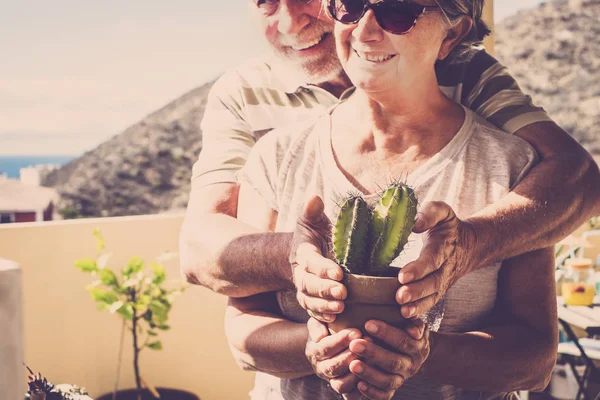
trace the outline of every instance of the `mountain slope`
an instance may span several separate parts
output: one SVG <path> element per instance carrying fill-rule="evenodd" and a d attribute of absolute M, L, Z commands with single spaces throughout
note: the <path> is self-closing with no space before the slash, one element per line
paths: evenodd
<path fill-rule="evenodd" d="M 511 73 L 519 83 L 523 91 L 531 95 L 535 103 L 544 107 L 549 115 L 562 127 L 576 138 L 590 152 L 600 155 L 600 0 L 556 0 L 541 5 L 534 9 L 520 12 L 516 15 L 506 19 L 496 26 L 496 56 L 504 65 L 508 66 Z"/>
<path fill-rule="evenodd" d="M 192 167 L 202 147 L 202 135 L 200 124 L 211 82 L 184 95 L 83 156 L 49 175 L 45 181 L 45 185 L 56 186 L 62 198 L 58 207 L 69 216 L 112 216 L 156 213 L 185 207 L 187 203 Z M 600 154 L 600 10 L 600 0 L 555 0 L 506 19 L 496 26 L 496 57 L 507 66 L 524 91 L 532 96 L 535 103 L 543 106 L 554 120 L 571 134 L 591 152 Z"/>
<path fill-rule="evenodd" d="M 70 163 L 48 175 L 43 184 L 58 188 L 62 200 L 58 206 L 68 216 L 114 216 L 156 213 L 174 208 L 184 208 L 187 202 L 192 167 L 202 147 L 202 135 L 200 126 L 211 82 L 191 91 L 145 118 L 141 121 Z"/>

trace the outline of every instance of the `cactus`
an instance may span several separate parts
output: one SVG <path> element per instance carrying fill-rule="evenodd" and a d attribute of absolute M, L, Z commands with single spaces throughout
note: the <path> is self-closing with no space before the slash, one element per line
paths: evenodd
<path fill-rule="evenodd" d="M 413 190 L 404 184 L 395 183 L 384 191 L 380 200 L 373 210 L 373 245 L 370 257 L 370 274 L 375 275 L 384 275 L 392 261 L 400 254 L 407 242 L 413 227 L 417 210 L 417 201 Z"/>
<path fill-rule="evenodd" d="M 334 252 L 337 262 L 347 273 L 360 274 L 366 270 L 367 264 L 368 243 L 370 224 L 370 211 L 365 201 L 360 196 L 350 195 L 342 204 L 334 229 L 333 236 Z"/>
<path fill-rule="evenodd" d="M 343 202 L 334 227 L 333 238 L 333 247 L 335 256 L 338 263 L 347 273 L 377 276 L 387 276 L 396 272 L 388 266 L 400 253 L 406 244 L 414 224 L 417 210 L 417 200 L 413 189 L 402 183 L 394 183 L 384 191 L 378 204 L 371 210 L 360 196 L 350 195 Z"/>

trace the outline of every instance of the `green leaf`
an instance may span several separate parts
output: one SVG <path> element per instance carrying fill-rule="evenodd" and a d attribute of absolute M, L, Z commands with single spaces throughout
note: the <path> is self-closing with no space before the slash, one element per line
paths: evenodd
<path fill-rule="evenodd" d="M 158 329 L 166 331 L 166 330 L 170 330 L 170 326 L 165 324 L 157 326 Z"/>
<path fill-rule="evenodd" d="M 155 341 L 148 344 L 147 347 L 154 350 L 162 350 L 162 342 L 160 341 Z"/>
<path fill-rule="evenodd" d="M 166 278 L 166 274 L 165 269 L 162 265 L 155 263 L 151 265 L 151 267 L 155 276 L 152 282 L 157 285 L 159 285 L 164 282 Z"/>
<path fill-rule="evenodd" d="M 134 308 L 132 304 L 131 303 L 127 303 L 123 305 L 118 309 L 117 308 L 117 313 L 121 315 L 125 319 L 130 321 L 133 320 L 134 314 Z"/>
<path fill-rule="evenodd" d="M 115 313 L 117 310 L 123 306 L 125 302 L 123 301 L 116 301 L 111 305 L 109 309 L 110 313 Z"/>
<path fill-rule="evenodd" d="M 160 287 L 155 284 L 150 284 L 147 291 L 147 294 L 155 298 L 157 298 L 161 296 L 161 292 Z"/>
<path fill-rule="evenodd" d="M 80 271 L 85 272 L 94 272 L 98 270 L 98 268 L 95 260 L 90 258 L 86 258 L 84 259 L 80 259 L 75 261 L 75 267 L 79 269 Z"/>
<path fill-rule="evenodd" d="M 150 336 L 156 336 L 159 335 L 155 332 L 150 330 L 146 333 Z"/>
<path fill-rule="evenodd" d="M 144 266 L 144 262 L 141 258 L 136 256 L 131 259 L 128 264 L 123 271 L 123 275 L 128 278 L 133 274 L 135 274 L 143 270 Z"/>
<path fill-rule="evenodd" d="M 152 311 L 153 317 L 153 321 L 157 323 L 157 325 L 161 325 L 165 323 L 168 317 L 169 307 L 160 301 L 152 300 L 148 307 Z"/>
<path fill-rule="evenodd" d="M 134 310 L 132 304 L 127 302 L 121 301 L 117 301 L 112 304 L 109 309 L 109 310 L 112 314 L 117 313 L 123 317 L 127 320 L 132 320 L 134 315 Z"/>
<path fill-rule="evenodd" d="M 102 283 L 108 286 L 113 286 L 118 287 L 119 285 L 117 277 L 112 270 L 106 269 L 101 269 L 99 273 L 100 279 Z"/>
<path fill-rule="evenodd" d="M 118 300 L 117 296 L 112 292 L 101 288 L 92 286 L 91 285 L 86 288 L 90 293 L 95 301 L 109 305 L 112 304 Z"/>
<path fill-rule="evenodd" d="M 152 300 L 150 296 L 146 295 L 141 295 L 138 299 L 136 303 L 136 306 L 141 307 L 145 307 L 149 305 L 151 301 Z"/>

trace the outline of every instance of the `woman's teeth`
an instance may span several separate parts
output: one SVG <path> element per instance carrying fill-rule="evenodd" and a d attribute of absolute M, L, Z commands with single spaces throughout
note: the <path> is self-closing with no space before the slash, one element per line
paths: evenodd
<path fill-rule="evenodd" d="M 396 55 L 391 55 L 371 54 L 362 52 L 355 50 L 354 50 L 357 55 L 361 58 L 367 61 L 374 62 L 383 62 L 388 60 L 394 57 Z"/>

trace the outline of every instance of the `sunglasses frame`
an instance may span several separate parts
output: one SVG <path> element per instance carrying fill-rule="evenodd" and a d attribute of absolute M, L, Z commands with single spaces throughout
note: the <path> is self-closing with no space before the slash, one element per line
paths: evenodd
<path fill-rule="evenodd" d="M 417 4 L 412 2 L 407 2 L 396 0 L 398 2 L 405 3 L 413 8 L 415 15 L 414 22 L 408 30 L 401 32 L 395 32 L 384 27 L 377 10 L 377 5 L 380 4 L 395 1 L 393 0 L 380 0 L 372 3 L 368 0 L 355 0 L 358 1 L 362 1 L 363 5 L 363 9 L 359 17 L 351 21 L 342 21 L 336 17 L 333 11 L 333 4 L 337 1 L 342 1 L 340 0 L 328 0 L 328 10 L 330 15 L 334 20 L 346 25 L 357 24 L 364 16 L 369 9 L 373 10 L 375 18 L 379 26 L 385 31 L 393 34 L 400 35 L 408 34 L 416 25 L 419 18 L 426 12 L 431 12 L 440 9 L 438 4 L 430 6 Z"/>

